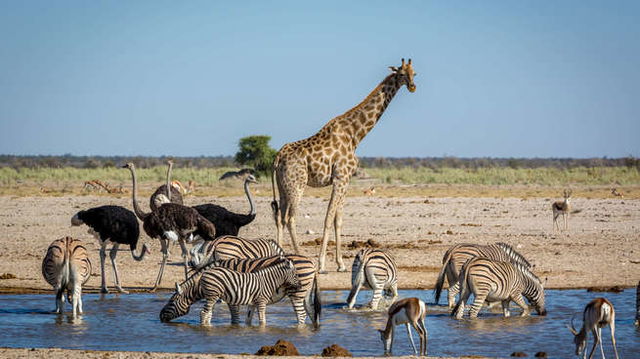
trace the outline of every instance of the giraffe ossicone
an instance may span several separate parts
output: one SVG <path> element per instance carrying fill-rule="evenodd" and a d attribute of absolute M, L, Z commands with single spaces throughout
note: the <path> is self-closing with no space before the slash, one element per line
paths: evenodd
<path fill-rule="evenodd" d="M 342 215 L 345 195 L 351 178 L 358 166 L 358 160 L 355 154 L 356 147 L 375 125 L 399 89 L 405 85 L 410 92 L 415 92 L 416 87 L 413 81 L 415 75 L 410 58 L 407 62 L 403 59 L 400 67 L 389 66 L 391 73 L 361 102 L 353 108 L 329 121 L 319 132 L 309 138 L 285 144 L 279 151 L 274 161 L 272 178 L 273 196 L 272 206 L 277 229 L 277 243 L 281 245 L 284 227 L 288 228 L 295 252 L 299 253 L 295 223 L 298 206 L 306 186 L 317 187 L 333 186 L 324 224 L 323 238 L 319 258 L 319 272 L 326 272 L 325 261 L 330 229 L 333 225 L 336 244 L 336 261 L 339 271 L 347 271 L 342 258 L 341 243 Z M 279 192 L 279 203 L 275 198 Z"/>

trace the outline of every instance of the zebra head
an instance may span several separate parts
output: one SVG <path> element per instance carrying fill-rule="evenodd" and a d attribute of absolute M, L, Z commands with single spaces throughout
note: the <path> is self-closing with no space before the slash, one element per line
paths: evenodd
<path fill-rule="evenodd" d="M 283 284 L 287 287 L 297 291 L 301 289 L 301 283 L 298 276 L 294 265 L 292 261 L 283 257 L 281 257 L 286 264 L 286 269 L 285 276 Z"/>
<path fill-rule="evenodd" d="M 548 314 L 545 308 L 545 296 L 543 282 L 532 272 L 527 268 L 520 264 L 514 264 L 520 271 L 524 277 L 526 282 L 525 290 L 523 293 L 526 298 L 532 303 L 536 311 L 539 315 L 544 316 Z"/>
<path fill-rule="evenodd" d="M 185 296 L 185 292 L 177 282 L 176 284 L 176 291 L 169 300 L 167 304 L 163 307 L 159 315 L 160 321 L 164 323 L 169 322 L 174 319 L 185 315 L 189 312 L 191 303 L 193 303 L 193 299 L 190 300 L 189 290 Z M 193 286 L 193 282 L 185 282 L 185 285 L 189 285 Z"/>

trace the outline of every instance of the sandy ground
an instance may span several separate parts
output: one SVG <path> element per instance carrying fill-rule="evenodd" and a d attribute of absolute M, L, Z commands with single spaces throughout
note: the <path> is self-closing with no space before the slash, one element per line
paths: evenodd
<path fill-rule="evenodd" d="M 199 354 L 175 353 L 135 352 L 101 351 L 76 350 L 54 349 L 20 349 L 0 348 L 0 357 L 7 359 L 29 358 L 46 359 L 75 359 L 79 358 L 88 359 L 148 359 L 171 358 L 206 359 L 252 359 L 265 358 L 264 356 L 244 355 Z M 311 356 L 290 356 L 281 358 L 303 358 L 307 359 Z M 404 359 L 407 358 L 417 358 L 414 356 L 399 356 L 394 358 Z M 471 357 L 459 357 L 460 359 L 471 358 L 484 358 L 477 356 Z M 443 357 L 427 357 L 433 359 L 447 359 Z M 314 358 L 322 358 L 320 355 Z M 358 357 L 364 359 L 369 357 Z"/>
<path fill-rule="evenodd" d="M 351 197 L 346 201 L 343 231 L 345 262 L 349 268 L 357 249 L 350 249 L 352 242 L 373 239 L 392 254 L 400 268 L 399 279 L 401 288 L 433 288 L 445 250 L 455 243 L 489 243 L 500 241 L 512 244 L 535 265 L 535 272 L 542 278 L 548 278 L 547 288 L 577 288 L 595 286 L 635 286 L 640 278 L 640 200 L 575 198 L 572 203 L 581 212 L 570 217 L 568 232 L 553 232 L 550 206 L 552 199 L 536 198 L 431 198 L 419 197 L 403 198 Z M 78 210 L 109 204 L 131 207 L 130 199 L 94 196 L 50 197 L 18 197 L 0 196 L 0 274 L 13 274 L 15 279 L 0 279 L 0 292 L 51 291 L 41 275 L 41 260 L 52 240 L 68 235 L 85 240 L 91 255 L 94 271 L 86 287 L 89 292 L 100 288 L 99 244 L 87 231 L 87 227 L 71 227 L 70 219 Z M 121 248 L 117 258 L 123 285 L 131 290 L 144 290 L 154 283 L 161 258 L 159 242 L 143 235 L 141 241 L 149 245 L 153 254 L 142 262 L 134 262 L 127 250 Z M 320 247 L 313 241 L 321 237 L 327 199 L 308 197 L 303 199 L 298 220 L 298 228 L 303 254 L 316 258 Z M 255 221 L 240 232 L 246 238 L 275 238 L 275 230 L 270 207 L 270 197 L 257 197 L 258 216 Z M 349 289 L 350 273 L 337 273 L 334 258 L 335 247 L 330 245 L 327 265 L 330 273 L 321 276 L 320 286 L 324 289 Z M 186 204 L 193 205 L 211 201 L 238 212 L 249 211 L 245 197 L 214 198 L 210 197 L 186 197 Z M 166 268 L 162 286 L 168 289 L 183 278 L 179 245 L 171 248 L 172 263 Z M 107 258 L 107 284 L 113 286 L 112 268 Z M 284 245 L 286 251 L 293 250 L 287 234 Z"/>

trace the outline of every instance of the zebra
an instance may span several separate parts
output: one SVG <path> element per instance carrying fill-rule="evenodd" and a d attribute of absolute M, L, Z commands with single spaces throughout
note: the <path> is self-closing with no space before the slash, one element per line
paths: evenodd
<path fill-rule="evenodd" d="M 446 251 L 443 257 L 443 265 L 438 276 L 435 288 L 435 304 L 438 304 L 443 287 L 445 275 L 449 284 L 448 295 L 448 307 L 453 309 L 456 295 L 460 292 L 458 284 L 458 279 L 461 267 L 471 258 L 476 257 L 482 257 L 498 261 L 510 262 L 519 264 L 529 269 L 531 265 L 524 257 L 509 245 L 505 243 L 500 242 L 488 245 L 466 244 L 458 244 L 453 246 Z"/>
<path fill-rule="evenodd" d="M 161 311 L 159 316 L 161 322 L 168 322 L 189 312 L 190 305 L 204 298 L 206 302 L 200 314 L 201 325 L 209 326 L 214 307 L 218 299 L 226 302 L 233 316 L 238 317 L 237 309 L 239 305 L 249 305 L 257 308 L 260 326 L 266 325 L 265 310 L 278 288 L 283 287 L 292 290 L 299 290 L 301 286 L 293 264 L 290 260 L 283 258 L 282 262 L 251 273 L 241 273 L 222 267 L 213 267 L 200 271 L 196 271 L 180 285 L 176 283 L 176 291 Z"/>
<path fill-rule="evenodd" d="M 191 266 L 196 269 L 204 268 L 214 261 L 219 260 L 238 258 L 238 259 L 247 258 L 259 258 L 285 254 L 283 249 L 274 241 L 269 239 L 247 239 L 235 236 L 227 235 L 218 237 L 215 240 L 206 242 L 202 241 L 194 246 L 191 251 Z"/>
<path fill-rule="evenodd" d="M 462 318 L 465 304 L 472 291 L 475 298 L 470 310 L 470 318 L 476 318 L 485 300 L 494 301 L 501 301 L 505 318 L 509 316 L 509 306 L 511 299 L 523 309 L 521 316 L 529 316 L 529 309 L 523 298 L 523 296 L 531 302 L 539 315 L 546 316 L 544 290 L 543 285 L 539 278 L 527 268 L 521 265 L 508 262 L 502 262 L 480 257 L 469 259 L 462 268 L 458 283 L 461 289 L 461 295 L 451 314 L 458 319 Z"/>
<path fill-rule="evenodd" d="M 269 303 L 272 304 L 279 302 L 285 295 L 289 297 L 292 303 L 299 325 L 304 325 L 308 313 L 311 320 L 315 327 L 319 327 L 319 320 L 321 312 L 321 302 L 320 293 L 317 282 L 317 276 L 316 267 L 314 261 L 308 257 L 299 255 L 285 255 L 284 257 L 292 262 L 296 273 L 300 281 L 301 288 L 297 290 L 279 288 L 274 294 Z M 238 272 L 249 273 L 274 265 L 281 261 L 283 257 L 279 256 L 272 256 L 256 259 L 230 259 L 212 262 L 212 266 L 224 267 Z M 246 321 L 247 325 L 251 325 L 253 310 L 249 309 Z M 239 317 L 232 317 L 232 324 L 239 323 Z M 233 309 L 231 313 L 237 313 L 238 309 Z"/>
<path fill-rule="evenodd" d="M 56 293 L 56 313 L 62 313 L 64 305 L 64 293 L 66 290 L 67 300 L 72 306 L 73 318 L 79 313 L 82 314 L 82 287 L 89 279 L 92 271 L 92 267 L 88 255 L 86 248 L 82 245 L 82 241 L 67 236 L 56 240 L 51 243 L 43 260 L 42 265 L 42 274 L 44 278 L 54 289 Z"/>
<path fill-rule="evenodd" d="M 347 304 L 349 309 L 353 308 L 355 304 L 357 296 L 362 286 L 373 290 L 373 294 L 372 299 L 369 305 L 371 309 L 377 309 L 384 290 L 386 294 L 392 294 L 392 302 L 398 297 L 397 286 L 397 267 L 393 258 L 385 252 L 378 249 L 366 248 L 359 251 L 354 259 L 352 267 L 352 288 L 347 299 Z"/>

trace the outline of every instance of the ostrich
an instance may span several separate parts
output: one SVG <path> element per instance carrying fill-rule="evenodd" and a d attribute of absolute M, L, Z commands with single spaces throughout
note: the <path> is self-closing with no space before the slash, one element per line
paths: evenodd
<path fill-rule="evenodd" d="M 187 275 L 188 267 L 187 260 L 188 252 L 184 241 L 191 242 L 198 236 L 205 240 L 213 240 L 215 237 L 215 229 L 214 225 L 201 215 L 193 208 L 173 203 L 167 203 L 163 204 L 156 210 L 146 214 L 139 206 L 137 199 L 137 180 L 135 171 L 135 167 L 133 163 L 128 163 L 122 168 L 128 168 L 132 176 L 132 198 L 135 215 L 143 222 L 143 228 L 147 235 L 152 238 L 158 238 L 160 241 L 163 258 L 155 284 L 151 291 L 155 291 L 160 284 L 169 253 L 169 240 L 178 241 L 181 247 L 185 273 L 185 278 Z"/>
<path fill-rule="evenodd" d="M 139 238 L 140 231 L 138 222 L 134 213 L 127 209 L 119 206 L 101 206 L 77 212 L 72 218 L 71 221 L 72 226 L 79 226 L 85 224 L 89 227 L 89 233 L 93 235 L 100 243 L 101 247 L 100 251 L 101 271 L 101 293 L 108 293 L 105 275 L 105 269 L 106 249 L 110 241 L 113 245 L 109 253 L 114 272 L 116 288 L 122 293 L 129 293 L 122 288 L 119 277 L 116 261 L 117 252 L 120 245 L 129 245 L 132 257 L 137 261 L 142 261 L 147 253 L 151 253 L 145 243 L 142 248 L 141 253 L 136 254 L 136 249 Z"/>
<path fill-rule="evenodd" d="M 152 211 L 157 210 L 162 204 L 167 203 L 174 203 L 182 205 L 183 203 L 183 199 L 180 186 L 177 181 L 171 182 L 170 181 L 171 174 L 173 165 L 173 161 L 167 161 L 168 166 L 167 173 L 167 184 L 164 184 L 158 187 L 155 192 L 151 195 L 150 200 L 150 207 Z M 171 188 L 170 193 L 168 193 L 167 188 Z"/>
<path fill-rule="evenodd" d="M 240 214 L 232 212 L 219 205 L 209 203 L 198 205 L 193 207 L 198 213 L 210 221 L 216 227 L 216 238 L 225 235 L 237 236 L 241 227 L 249 224 L 256 218 L 256 211 L 253 199 L 249 187 L 249 183 L 257 183 L 256 179 L 252 174 L 248 174 L 245 178 L 244 183 L 244 190 L 248 200 L 250 208 L 249 214 Z M 203 247 L 203 241 L 192 247 L 191 256 L 198 256 L 202 253 L 198 253 Z"/>

